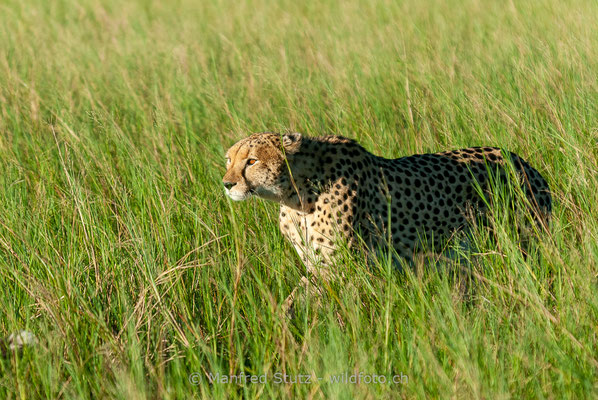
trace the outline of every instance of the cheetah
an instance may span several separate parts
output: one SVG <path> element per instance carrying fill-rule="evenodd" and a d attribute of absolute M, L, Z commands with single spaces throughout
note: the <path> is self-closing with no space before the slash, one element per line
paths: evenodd
<path fill-rule="evenodd" d="M 444 243 L 456 232 L 466 227 L 472 210 L 483 217 L 488 208 L 479 191 L 489 184 L 493 170 L 506 175 L 505 161 L 509 158 L 527 199 L 530 210 L 540 224 L 546 227 L 551 213 L 552 200 L 548 184 L 539 172 L 515 154 L 495 147 L 474 147 L 431 154 L 420 154 L 394 159 L 386 159 L 370 153 L 355 141 L 341 136 L 309 137 L 299 134 L 257 133 L 234 144 L 226 153 L 227 169 L 223 179 L 226 194 L 233 200 L 239 201 L 255 196 L 280 203 L 279 225 L 282 233 L 293 245 L 310 273 L 329 279 L 332 273 L 330 269 L 340 236 L 350 247 L 359 242 L 365 244 L 366 249 L 373 249 L 390 242 L 400 257 L 410 261 L 422 248 L 422 237 L 437 243 Z"/>

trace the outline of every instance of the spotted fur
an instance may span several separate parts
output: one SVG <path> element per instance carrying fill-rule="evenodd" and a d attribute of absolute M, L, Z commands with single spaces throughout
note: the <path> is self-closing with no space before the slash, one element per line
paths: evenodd
<path fill-rule="evenodd" d="M 488 208 L 476 189 L 488 187 L 489 172 L 496 171 L 499 176 L 506 176 L 505 161 L 509 157 L 534 215 L 540 223 L 546 223 L 551 211 L 551 197 L 547 183 L 539 173 L 516 154 L 493 147 L 476 147 L 431 154 L 421 154 L 395 159 L 387 159 L 373 155 L 353 140 L 338 136 L 311 138 L 297 134 L 258 133 L 236 143 L 227 151 L 228 165 L 223 181 L 228 195 L 236 201 L 255 195 L 280 203 L 280 230 L 291 242 L 312 273 L 316 272 L 314 266 L 329 263 L 337 247 L 339 235 L 352 246 L 359 236 L 369 249 L 387 242 L 389 237 L 398 254 L 409 260 L 421 247 L 422 238 L 441 244 L 454 233 L 467 225 L 467 217 L 472 213 L 483 216 Z"/>

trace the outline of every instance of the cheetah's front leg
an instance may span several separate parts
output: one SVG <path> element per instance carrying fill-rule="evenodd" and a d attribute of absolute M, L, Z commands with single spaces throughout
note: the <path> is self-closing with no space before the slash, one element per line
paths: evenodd
<path fill-rule="evenodd" d="M 295 314 L 294 310 L 295 300 L 297 296 L 299 290 L 303 290 L 308 291 L 310 286 L 312 286 L 308 278 L 304 276 L 302 276 L 299 284 L 291 293 L 285 300 L 282 306 L 282 310 L 284 314 L 293 319 Z"/>
<path fill-rule="evenodd" d="M 317 283 L 311 280 L 321 278 L 326 281 L 328 280 L 328 274 L 322 273 L 328 269 L 323 265 L 319 268 L 315 267 L 312 262 L 302 259 L 306 267 L 307 276 L 302 276 L 299 283 L 285 300 L 282 306 L 282 309 L 285 314 L 291 318 L 294 318 L 294 308 L 295 302 L 299 297 L 305 300 L 308 298 L 313 299 L 315 304 L 319 305 L 322 294 L 321 289 Z"/>

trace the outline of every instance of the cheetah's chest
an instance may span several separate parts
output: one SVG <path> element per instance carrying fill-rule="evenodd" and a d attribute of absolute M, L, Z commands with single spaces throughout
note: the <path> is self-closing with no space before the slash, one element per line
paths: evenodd
<path fill-rule="evenodd" d="M 337 237 L 350 238 L 353 227 L 353 211 L 352 196 L 346 195 L 344 190 L 334 189 L 330 192 L 320 195 L 309 207 L 311 212 L 303 213 L 283 205 L 280 210 L 279 223 L 281 231 L 290 241 L 304 261 L 314 261 L 329 258 L 336 250 Z"/>

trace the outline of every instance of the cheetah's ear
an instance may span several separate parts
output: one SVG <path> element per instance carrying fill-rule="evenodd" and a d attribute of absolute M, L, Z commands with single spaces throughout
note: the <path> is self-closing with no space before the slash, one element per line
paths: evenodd
<path fill-rule="evenodd" d="M 282 145 L 284 149 L 286 154 L 293 154 L 297 152 L 301 146 L 302 137 L 301 133 L 287 133 L 282 136 Z"/>

